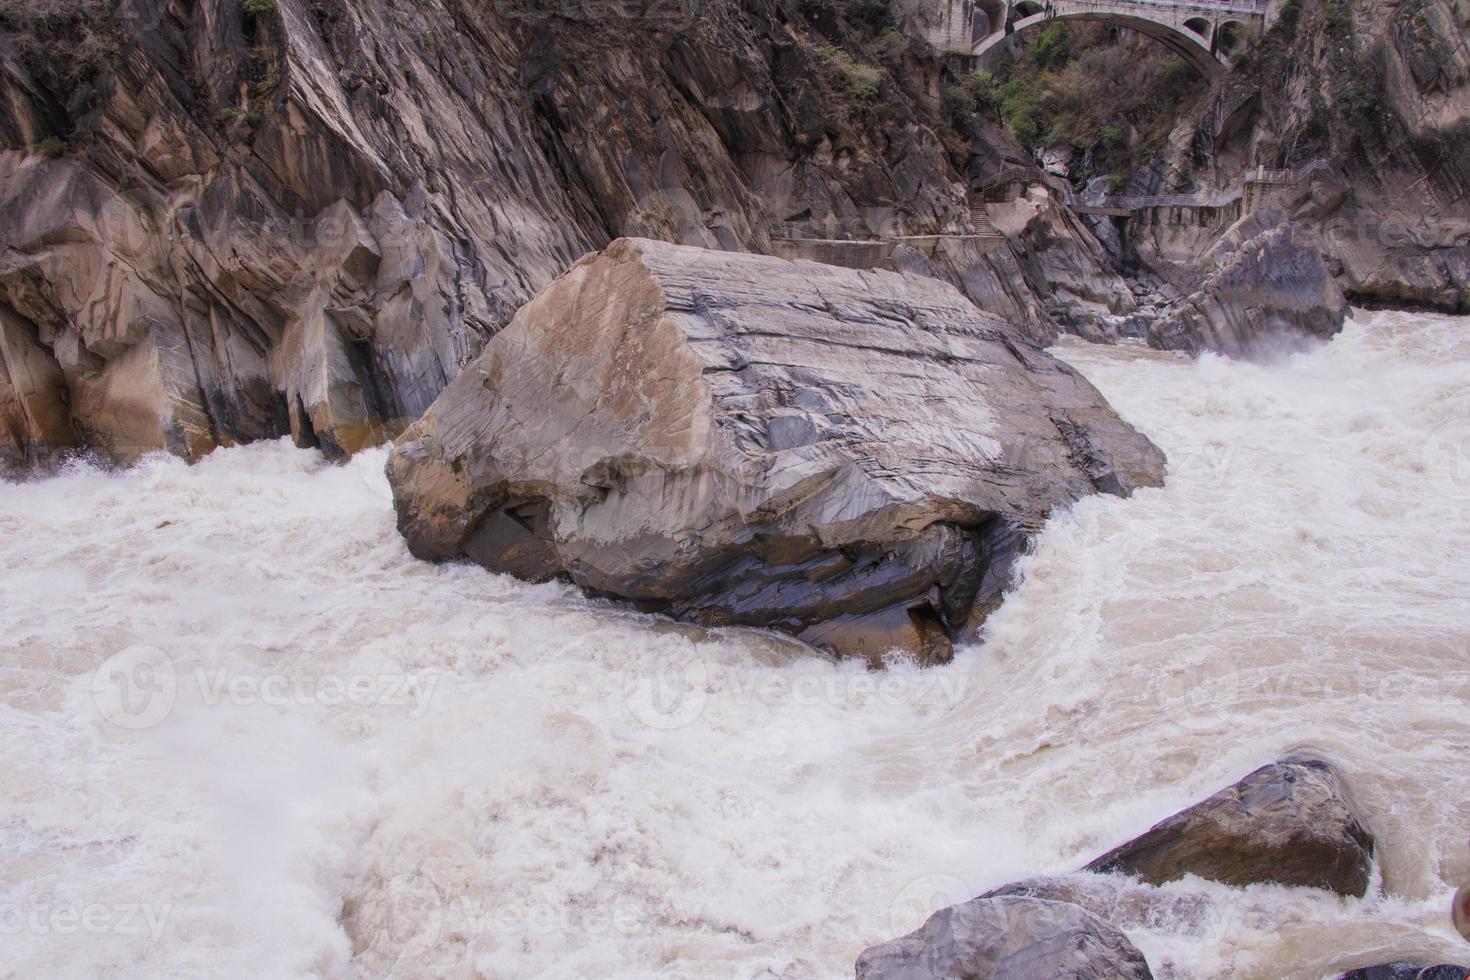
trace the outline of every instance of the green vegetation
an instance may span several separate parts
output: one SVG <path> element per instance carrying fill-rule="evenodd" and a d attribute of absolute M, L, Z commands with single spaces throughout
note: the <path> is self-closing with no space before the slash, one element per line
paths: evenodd
<path fill-rule="evenodd" d="M 973 109 L 997 116 L 1023 145 L 1033 151 L 1068 145 L 1075 150 L 1074 177 L 1110 176 L 1116 183 L 1163 145 L 1172 126 L 1192 100 L 1206 98 L 1207 86 L 1192 66 L 1148 38 L 1106 26 L 1053 21 L 1034 33 L 1014 60 L 1000 56 L 989 71 L 975 72 L 965 80 Z M 957 98 L 946 92 L 946 101 L 960 111 Z"/>
<path fill-rule="evenodd" d="M 896 28 L 889 28 L 880 33 L 870 46 L 874 55 L 881 61 L 888 63 L 901 63 L 902 57 L 909 44 L 909 38 L 900 30 Z"/>
<path fill-rule="evenodd" d="M 1337 75 L 1332 94 L 1342 114 L 1351 122 L 1369 132 L 1377 132 L 1381 129 L 1387 106 L 1383 75 L 1379 72 L 1365 70 Z"/>
<path fill-rule="evenodd" d="M 1027 45 L 1026 54 L 1033 63 L 1043 69 L 1052 70 L 1064 67 L 1071 58 L 1071 27 L 1067 21 L 1054 21 L 1047 24 L 1034 35 L 1034 39 Z"/>
<path fill-rule="evenodd" d="M 32 74 L 58 89 L 74 88 L 85 79 L 90 78 L 105 61 L 116 53 L 120 31 L 110 5 L 104 0 L 0 0 L 0 30 L 9 35 L 16 57 Z"/>
<path fill-rule="evenodd" d="M 1195 69 L 1183 59 L 1175 55 L 1167 55 L 1162 58 L 1158 64 L 1156 77 L 1159 84 L 1166 88 L 1171 88 L 1187 86 L 1197 86 L 1199 82 L 1199 77 Z"/>
<path fill-rule="evenodd" d="M 867 27 L 871 32 L 879 32 L 898 23 L 900 15 L 890 0 L 846 0 L 843 4 L 846 19 L 851 23 Z"/>
<path fill-rule="evenodd" d="M 65 151 L 65 145 L 62 140 L 55 137 L 47 137 L 34 144 L 33 149 L 37 152 L 49 158 L 55 158 L 61 156 Z"/>
<path fill-rule="evenodd" d="M 856 61 L 848 52 L 834 45 L 824 45 L 815 49 L 816 56 L 824 63 L 836 69 L 842 76 L 853 99 L 861 104 L 870 105 L 878 101 L 879 87 L 884 77 L 883 71 L 875 66 Z"/>
<path fill-rule="evenodd" d="M 1275 33 L 1288 42 L 1295 38 L 1301 16 L 1301 0 L 1286 0 L 1279 7 L 1277 20 L 1270 30 Z"/>
<path fill-rule="evenodd" d="M 222 120 L 228 122 L 243 122 L 252 127 L 259 124 L 263 118 L 260 112 L 253 109 L 235 106 L 222 109 L 219 114 Z"/>
<path fill-rule="evenodd" d="M 242 9 L 245 14 L 253 16 L 267 15 L 273 12 L 276 8 L 276 0 L 244 0 Z"/>
<path fill-rule="evenodd" d="M 1352 35 L 1354 26 L 1354 19 L 1352 10 L 1347 0 L 1328 0 L 1323 9 L 1323 24 L 1331 35 L 1338 38 L 1347 38 Z"/>

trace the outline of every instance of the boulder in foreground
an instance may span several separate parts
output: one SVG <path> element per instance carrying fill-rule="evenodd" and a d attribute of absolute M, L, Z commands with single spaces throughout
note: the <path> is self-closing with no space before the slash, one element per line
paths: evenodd
<path fill-rule="evenodd" d="M 1119 930 L 1076 905 L 1022 897 L 979 898 L 935 912 L 915 933 L 867 949 L 855 965 L 858 980 L 1051 980 L 1148 980 L 1152 975 L 1141 952 Z"/>
<path fill-rule="evenodd" d="M 1313 759 L 1287 759 L 1258 769 L 1223 791 L 1157 824 L 1145 834 L 1089 863 L 1085 870 L 1097 873 L 1120 872 L 1159 885 L 1192 874 L 1234 886 L 1266 883 L 1323 888 L 1347 896 L 1362 896 L 1369 886 L 1375 841 L 1348 802 L 1340 777 L 1328 763 Z"/>
<path fill-rule="evenodd" d="M 834 651 L 878 661 L 894 647 L 940 661 L 998 604 L 1014 559 L 1051 510 L 1098 491 L 1120 494 L 1162 482 L 1163 456 L 1123 420 L 1082 377 L 938 280 L 627 239 L 582 260 L 533 299 L 399 440 L 388 464 L 401 530 L 415 556 L 435 560 L 462 558 L 533 581 L 566 577 L 586 590 L 704 625 L 775 628 Z"/>
<path fill-rule="evenodd" d="M 1337 980 L 1466 980 L 1470 975 L 1470 967 L 1447 964 L 1431 966 L 1409 963 L 1395 963 L 1359 969 L 1342 975 Z"/>

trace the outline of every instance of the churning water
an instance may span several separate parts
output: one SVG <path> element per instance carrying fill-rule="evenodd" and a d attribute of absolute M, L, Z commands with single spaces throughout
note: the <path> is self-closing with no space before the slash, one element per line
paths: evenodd
<path fill-rule="evenodd" d="M 1381 892 L 1359 901 L 1270 885 L 1239 890 L 1191 879 L 1160 889 L 1114 883 L 1119 920 L 1161 977 L 1314 978 L 1394 957 L 1468 958 L 1446 915 L 1452 888 L 1469 875 L 1470 700 L 1470 321 L 1399 314 L 1364 315 L 1331 344 L 1271 367 L 1069 343 L 1059 350 L 1171 456 L 1167 488 L 1086 500 L 1052 520 L 985 642 L 943 668 L 869 673 L 757 633 L 706 634 L 469 567 L 416 563 L 395 533 L 380 449 L 339 468 L 280 442 L 217 452 L 194 467 L 159 457 L 121 474 L 80 467 L 51 480 L 0 488 L 0 972 L 28 976 L 844 977 L 861 948 L 915 928 L 934 909 L 1022 876 L 1067 871 L 1286 751 L 1309 748 L 1338 763 L 1380 842 Z"/>

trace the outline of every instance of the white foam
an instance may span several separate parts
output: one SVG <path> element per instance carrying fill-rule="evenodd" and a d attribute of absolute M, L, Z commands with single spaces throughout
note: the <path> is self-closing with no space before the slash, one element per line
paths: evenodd
<path fill-rule="evenodd" d="M 81 467 L 49 481 L 0 487 L 0 827 L 0 966 L 19 975 L 216 976 L 845 977 L 863 947 L 914 928 L 935 908 L 1024 875 L 1068 870 L 1284 751 L 1310 746 L 1340 763 L 1381 840 L 1386 896 L 1353 902 L 1282 888 L 1229 889 L 1197 880 L 1145 892 L 1156 914 L 1125 923 L 1160 977 L 1311 977 L 1393 955 L 1454 956 L 1447 893 L 1469 870 L 1462 802 L 1470 797 L 1464 700 L 1470 688 L 1470 469 L 1470 331 L 1465 320 L 1381 314 L 1353 323 L 1329 346 L 1270 367 L 1068 343 L 1060 351 L 1171 456 L 1170 484 L 1125 500 L 1095 497 L 1054 518 L 983 645 L 932 671 L 899 665 L 885 676 L 799 654 L 783 639 L 736 632 L 713 637 L 585 600 L 562 586 L 529 586 L 476 569 L 414 562 L 396 534 L 379 450 L 338 468 L 280 442 L 218 452 L 192 468 L 160 457 L 119 475 Z"/>

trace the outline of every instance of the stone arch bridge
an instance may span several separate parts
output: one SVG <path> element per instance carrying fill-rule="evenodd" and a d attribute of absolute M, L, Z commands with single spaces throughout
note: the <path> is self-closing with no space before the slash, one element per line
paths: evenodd
<path fill-rule="evenodd" d="M 1212 76 L 1228 66 L 1231 52 L 1248 36 L 1265 30 L 1272 0 L 923 0 L 925 31 L 931 42 L 944 53 L 981 57 L 1017 34 L 1051 20 L 1101 21 L 1132 29 L 1159 40 L 1207 77 Z"/>

